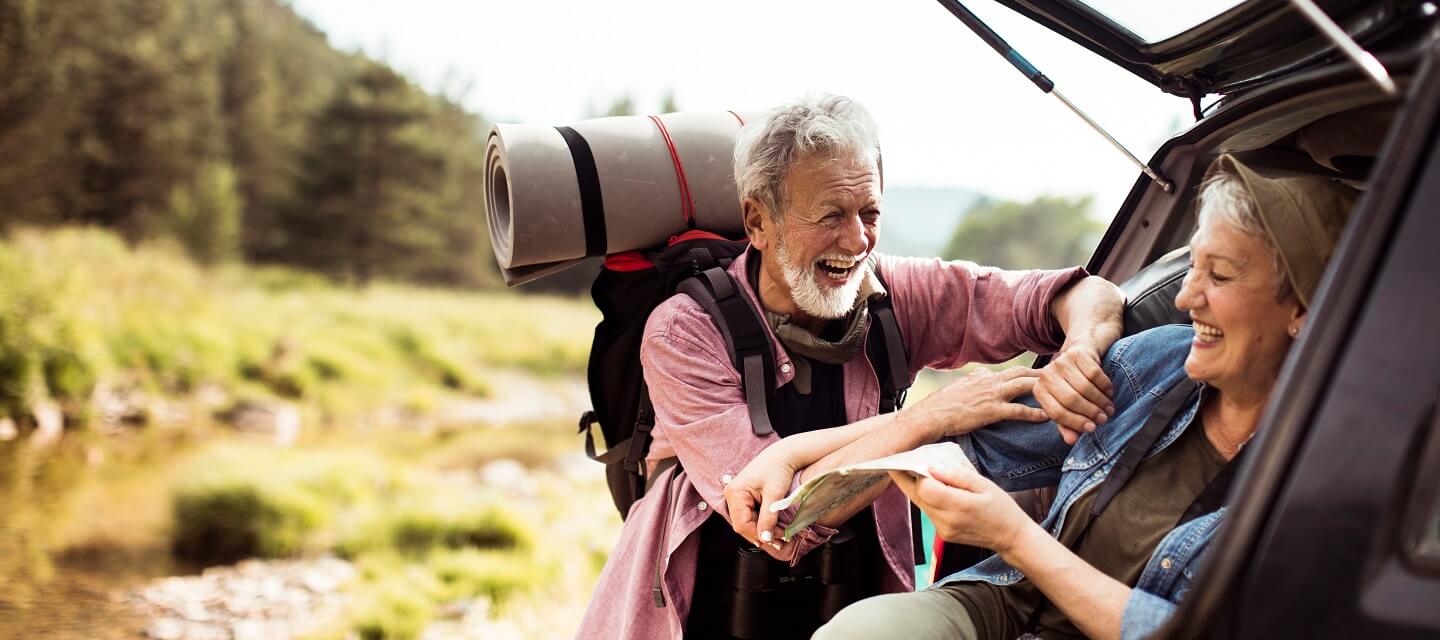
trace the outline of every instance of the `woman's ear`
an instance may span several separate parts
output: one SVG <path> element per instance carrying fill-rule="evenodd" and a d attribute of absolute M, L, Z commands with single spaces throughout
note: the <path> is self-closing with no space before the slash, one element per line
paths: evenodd
<path fill-rule="evenodd" d="M 766 207 L 755 198 L 747 197 L 742 200 L 742 214 L 746 234 L 752 245 L 758 250 L 763 251 L 768 248 L 768 237 L 766 231 L 773 223 Z"/>
<path fill-rule="evenodd" d="M 1298 337 L 1298 335 L 1303 328 L 1304 323 L 1307 316 L 1307 309 L 1297 304 L 1292 312 L 1290 321 L 1287 328 L 1288 334 L 1293 338 Z"/>

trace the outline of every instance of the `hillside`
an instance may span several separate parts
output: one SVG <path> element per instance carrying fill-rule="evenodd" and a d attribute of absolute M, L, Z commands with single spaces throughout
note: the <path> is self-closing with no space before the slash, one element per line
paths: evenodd
<path fill-rule="evenodd" d="M 957 188 L 900 186 L 889 186 L 884 193 L 884 215 L 879 249 L 892 255 L 940 256 L 969 208 L 984 197 L 979 194 Z"/>

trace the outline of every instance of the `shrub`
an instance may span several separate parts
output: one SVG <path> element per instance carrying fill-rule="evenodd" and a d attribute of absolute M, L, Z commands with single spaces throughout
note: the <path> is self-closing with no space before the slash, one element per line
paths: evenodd
<path fill-rule="evenodd" d="M 380 456 L 355 452 L 279 452 L 264 447 L 222 446 L 196 459 L 190 472 L 181 479 L 172 502 L 176 526 L 171 540 L 178 557 L 202 563 L 229 562 L 250 556 L 283 557 L 328 547 L 324 536 L 345 510 L 377 504 L 395 484 L 392 468 Z"/>
<path fill-rule="evenodd" d="M 296 555 L 305 549 L 310 536 L 331 520 L 333 514 L 328 505 L 304 490 L 257 480 L 234 479 L 184 489 L 175 497 L 174 512 L 176 527 L 173 546 L 177 556 L 186 560 L 207 564 L 227 563 L 254 556 L 274 558 Z"/>
<path fill-rule="evenodd" d="M 534 534 L 517 516 L 497 504 L 444 504 L 437 500 L 434 506 L 405 506 L 375 514 L 355 529 L 338 547 L 341 552 L 352 557 L 370 551 L 381 549 L 395 549 L 411 557 L 420 557 L 433 550 L 473 548 L 488 549 L 528 549 L 533 545 Z"/>

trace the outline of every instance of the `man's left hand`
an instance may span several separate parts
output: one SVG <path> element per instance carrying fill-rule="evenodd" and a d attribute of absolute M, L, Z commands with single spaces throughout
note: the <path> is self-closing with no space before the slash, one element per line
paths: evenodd
<path fill-rule="evenodd" d="M 1033 392 L 1041 407 L 1059 427 L 1061 435 L 1067 444 L 1073 444 L 1082 433 L 1093 431 L 1099 425 L 1105 424 L 1116 412 L 1111 398 L 1112 386 L 1101 365 L 1101 354 L 1091 345 L 1076 345 L 1064 348 L 1041 371 Z"/>

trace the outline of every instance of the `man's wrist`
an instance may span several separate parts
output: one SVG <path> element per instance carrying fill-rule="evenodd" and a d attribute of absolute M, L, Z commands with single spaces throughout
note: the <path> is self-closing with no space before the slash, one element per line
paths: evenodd
<path fill-rule="evenodd" d="M 894 427 L 907 434 L 913 440 L 923 445 L 938 441 L 947 435 L 945 425 L 941 420 L 936 419 L 933 412 L 925 410 L 917 405 L 898 410 L 895 414 Z"/>
<path fill-rule="evenodd" d="M 1119 321 L 1114 322 L 1103 322 L 1081 328 L 1067 335 L 1059 350 L 1062 353 L 1079 348 L 1093 350 L 1097 356 L 1102 356 L 1121 335 L 1123 329 Z"/>

